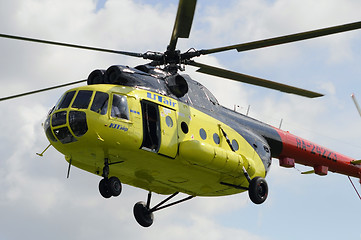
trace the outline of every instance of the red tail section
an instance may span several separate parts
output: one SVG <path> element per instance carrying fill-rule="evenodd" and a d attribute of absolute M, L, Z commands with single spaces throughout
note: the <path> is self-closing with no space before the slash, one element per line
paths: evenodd
<path fill-rule="evenodd" d="M 280 160 L 280 165 L 286 167 L 293 167 L 295 162 L 301 164 L 313 167 L 316 174 L 321 175 L 327 175 L 328 171 L 335 172 L 346 175 L 356 177 L 361 179 L 361 166 L 357 160 L 351 158 L 321 146 L 313 143 L 309 141 L 279 129 L 276 129 L 280 136 L 283 144 L 283 148 L 279 158 Z"/>

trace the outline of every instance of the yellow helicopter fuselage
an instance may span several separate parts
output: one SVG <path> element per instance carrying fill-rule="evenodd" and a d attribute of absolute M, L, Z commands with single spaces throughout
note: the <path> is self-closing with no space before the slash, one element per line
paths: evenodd
<path fill-rule="evenodd" d="M 59 102 L 50 113 L 45 123 L 45 131 L 50 142 L 58 151 L 65 155 L 66 160 L 76 167 L 101 176 L 105 159 L 109 160 L 110 169 L 109 176 L 117 176 L 123 183 L 161 194 L 171 194 L 175 192 L 181 192 L 194 196 L 218 196 L 234 194 L 245 191 L 249 184 L 241 169 L 245 167 L 250 177 L 257 176 L 265 177 L 266 171 L 261 159 L 254 149 L 242 136 L 229 126 L 193 107 L 176 99 L 143 89 L 124 86 L 105 84 L 97 84 L 72 89 L 66 92 Z M 235 151 L 232 151 L 221 129 L 225 132 L 232 143 Z M 122 110 L 115 109 L 118 102 Z"/>

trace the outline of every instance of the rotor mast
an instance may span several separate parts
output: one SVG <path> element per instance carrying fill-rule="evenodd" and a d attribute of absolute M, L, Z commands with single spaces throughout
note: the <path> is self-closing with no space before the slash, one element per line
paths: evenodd
<path fill-rule="evenodd" d="M 165 62 L 167 70 L 172 74 L 174 74 L 180 69 L 180 65 L 183 59 L 180 51 L 175 49 L 179 38 L 187 38 L 189 37 L 193 21 L 197 0 L 180 0 L 178 6 L 177 14 L 176 17 L 171 37 L 170 42 L 164 55 Z"/>

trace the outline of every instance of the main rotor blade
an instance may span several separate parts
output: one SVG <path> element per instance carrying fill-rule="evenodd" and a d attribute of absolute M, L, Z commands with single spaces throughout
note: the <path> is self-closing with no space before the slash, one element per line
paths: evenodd
<path fill-rule="evenodd" d="M 68 86 L 81 83 L 84 82 L 88 81 L 86 80 L 80 80 L 78 81 L 77 81 L 60 85 L 55 86 L 42 89 L 32 91 L 19 94 L 6 97 L 0 98 L 0 101 L 3 101 L 15 98 L 17 98 L 25 96 L 34 94 L 51 90 Z"/>
<path fill-rule="evenodd" d="M 143 53 L 137 53 L 131 52 L 119 51 L 108 49 L 93 47 L 81 45 L 65 43 L 61 42 L 50 41 L 41 39 L 30 38 L 26 37 L 11 35 L 4 34 L 0 34 L 0 37 L 3 38 L 13 39 L 17 40 L 33 42 L 45 44 L 67 47 L 96 51 L 111 53 L 119 54 L 124 55 L 136 57 L 143 57 Z"/>
<path fill-rule="evenodd" d="M 276 90 L 283 92 L 294 94 L 310 98 L 314 98 L 323 96 L 323 94 L 318 93 L 299 88 L 279 83 L 268 80 L 255 77 L 235 72 L 215 67 L 199 63 L 191 61 L 187 64 L 200 68 L 195 71 L 203 73 L 210 75 L 224 78 L 250 84 L 259 86 Z"/>
<path fill-rule="evenodd" d="M 167 50 L 172 51 L 176 50 L 176 46 L 178 38 L 188 38 L 190 33 L 191 28 L 197 0 L 180 0 L 179 2 L 176 19 L 175 22 L 171 38 L 170 43 Z"/>
<path fill-rule="evenodd" d="M 357 22 L 331 27 L 310 31 L 293 34 L 262 40 L 245 43 L 216 48 L 211 49 L 199 50 L 202 55 L 214 53 L 231 50 L 236 49 L 238 52 L 252 50 L 272 46 L 284 44 L 299 41 L 320 37 L 333 34 L 360 29 L 361 27 L 361 21 Z"/>

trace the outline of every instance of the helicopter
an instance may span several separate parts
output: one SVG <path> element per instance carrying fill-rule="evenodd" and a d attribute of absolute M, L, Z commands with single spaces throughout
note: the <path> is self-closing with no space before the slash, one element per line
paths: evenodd
<path fill-rule="evenodd" d="M 88 86 L 68 90 L 50 112 L 44 124 L 44 128 L 51 145 L 64 155 L 70 166 L 75 166 L 103 177 L 99 184 L 100 193 L 106 198 L 119 195 L 121 191 L 120 181 L 149 191 L 147 202 L 137 203 L 134 208 L 135 219 L 143 226 L 150 226 L 153 221 L 153 213 L 169 205 L 163 205 L 180 191 L 189 195 L 184 201 L 197 196 L 217 196 L 233 194 L 248 191 L 252 201 L 258 204 L 262 203 L 267 199 L 268 187 L 265 178 L 271 164 L 271 158 L 279 158 L 281 166 L 291 167 L 298 163 L 313 167 L 316 174 L 325 175 L 331 171 L 360 178 L 360 161 L 346 157 L 333 151 L 243 115 L 222 107 L 208 90 L 188 76 L 177 73 L 186 65 L 197 67 L 199 72 L 239 81 L 242 81 L 286 92 L 308 97 L 320 97 L 321 94 L 256 78 L 203 64 L 193 61 L 194 57 L 236 49 L 240 52 L 270 45 L 281 44 L 361 28 L 360 22 L 247 44 L 242 44 L 198 51 L 193 49 L 183 53 L 175 49 L 178 38 L 188 38 L 192 22 L 196 1 L 180 1 L 171 41 L 165 53 L 154 52 L 138 53 L 116 51 L 115 53 L 152 60 L 151 63 L 132 68 L 120 65 L 112 66 L 105 70 L 95 70 L 87 77 Z M 171 194 L 167 201 L 150 208 L 151 192 L 163 194 Z M 21 40 L 83 48 L 79 46 L 1 34 L 1 37 L 15 38 Z M 106 49 L 92 49 L 102 51 Z"/>

